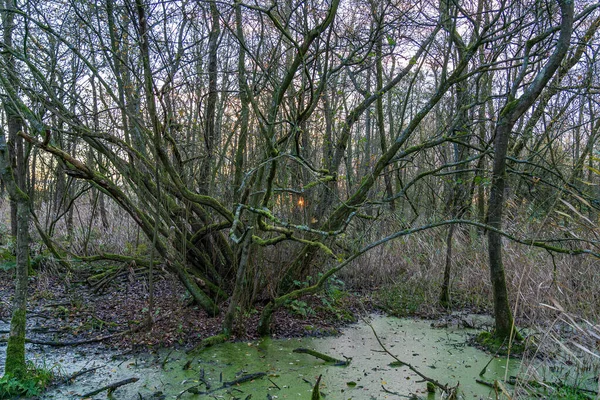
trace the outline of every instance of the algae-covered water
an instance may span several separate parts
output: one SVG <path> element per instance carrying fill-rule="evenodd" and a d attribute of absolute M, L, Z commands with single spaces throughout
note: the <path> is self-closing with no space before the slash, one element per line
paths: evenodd
<path fill-rule="evenodd" d="M 194 357 L 186 355 L 184 351 L 161 350 L 153 354 L 117 355 L 109 349 L 95 348 L 82 350 L 29 348 L 29 356 L 49 367 L 56 365 L 62 373 L 69 374 L 85 368 L 101 367 L 95 371 L 75 379 L 73 383 L 55 388 L 44 395 L 43 399 L 73 399 L 109 384 L 131 377 L 140 378 L 137 382 L 123 386 L 113 393 L 113 397 L 119 399 L 179 398 L 256 399 L 310 399 L 312 388 L 318 376 L 322 374 L 321 391 L 324 399 L 383 399 L 414 395 L 424 398 L 441 398 L 440 393 L 428 394 L 425 383 L 407 368 L 389 366 L 395 360 L 383 352 L 370 327 L 363 322 L 345 329 L 342 335 L 335 337 L 291 339 L 284 340 L 267 339 L 256 342 L 228 343 L 206 349 Z M 495 398 L 493 390 L 474 381 L 492 356 L 465 344 L 473 330 L 454 328 L 433 328 L 428 321 L 375 316 L 371 324 L 389 351 L 405 362 L 410 363 L 427 376 L 452 386 L 460 382 L 460 397 L 466 399 L 482 399 Z M 516 374 L 519 367 L 518 361 L 494 358 L 482 379 L 492 382 Z M 329 365 L 311 355 L 294 353 L 298 347 L 309 348 L 340 359 L 353 358 L 349 366 Z M 231 382 L 242 376 L 260 372 L 267 373 L 264 377 L 240 384 L 220 389 L 224 382 Z M 200 392 L 208 391 L 202 380 L 210 384 L 210 396 L 183 391 L 194 386 Z M 106 391 L 92 398 L 106 398 Z"/>

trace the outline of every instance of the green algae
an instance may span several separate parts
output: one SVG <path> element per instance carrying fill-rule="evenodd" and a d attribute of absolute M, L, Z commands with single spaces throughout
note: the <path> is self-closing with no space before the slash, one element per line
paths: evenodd
<path fill-rule="evenodd" d="M 164 349 L 153 354 L 119 357 L 114 360 L 98 360 L 108 365 L 95 373 L 77 379 L 73 384 L 55 389 L 44 397 L 50 399 L 76 398 L 76 395 L 133 376 L 140 378 L 137 382 L 117 389 L 114 396 L 118 398 L 150 398 L 161 394 L 169 398 L 198 398 L 197 394 L 222 387 L 224 382 L 232 382 L 244 375 L 266 373 L 265 377 L 216 390 L 210 394 L 224 399 L 243 398 L 264 399 L 268 396 L 279 399 L 310 399 L 317 379 L 321 374 L 320 393 L 323 398 L 331 400 L 364 399 L 385 399 L 391 396 L 382 389 L 404 395 L 416 394 L 421 397 L 434 398 L 441 395 L 428 392 L 428 387 L 421 379 L 404 366 L 389 366 L 393 359 L 382 351 L 367 324 L 359 323 L 344 330 L 343 334 L 337 337 L 281 339 L 268 338 L 258 341 L 217 344 L 190 357 L 184 351 Z M 387 349 L 400 359 L 416 367 L 424 374 L 451 386 L 460 383 L 459 398 L 494 398 L 494 390 L 474 382 L 479 372 L 492 356 L 468 345 L 468 337 L 476 331 L 447 328 L 433 328 L 428 321 L 382 317 L 375 317 L 371 322 Z M 482 379 L 492 382 L 515 374 L 519 366 L 519 361 L 494 358 Z M 327 363 L 308 354 L 294 353 L 296 348 L 309 348 L 337 359 L 353 358 L 348 366 L 338 366 Z M 64 365 L 70 368 L 89 362 L 90 356 L 83 355 L 79 360 L 63 357 Z M 168 354 L 168 361 L 162 365 Z"/>

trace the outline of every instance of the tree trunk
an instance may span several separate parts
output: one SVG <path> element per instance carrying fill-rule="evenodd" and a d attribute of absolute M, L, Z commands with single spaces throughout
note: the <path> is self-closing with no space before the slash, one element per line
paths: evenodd
<path fill-rule="evenodd" d="M 17 136 L 23 127 L 23 122 L 12 102 L 6 102 L 4 106 L 6 112 L 9 138 L 21 141 L 20 152 L 17 152 L 15 158 L 17 167 L 15 170 L 12 158 L 5 139 L 4 134 L 0 134 L 0 176 L 6 185 L 9 192 L 10 198 L 16 209 L 11 211 L 11 216 L 16 217 L 14 225 L 16 226 L 16 243 L 15 292 L 13 300 L 10 331 L 6 353 L 5 375 L 21 379 L 26 377 L 25 348 L 25 341 L 27 294 L 29 262 L 29 197 L 22 187 L 25 183 L 26 163 L 24 156 L 22 139 Z M 3 55 L 5 60 L 4 69 L 0 73 L 5 75 L 3 84 L 7 89 L 9 98 L 17 96 L 14 83 L 17 78 L 17 73 L 14 58 L 6 51 Z M 8 48 L 12 48 L 12 32 L 14 28 L 14 14 L 10 11 L 13 7 L 13 1 L 7 0 L 5 4 L 6 10 L 2 15 L 4 27 L 3 35 L 4 45 Z M 12 214 L 16 211 L 16 215 Z"/>
<path fill-rule="evenodd" d="M 243 25 L 241 4 L 237 2 L 235 7 L 236 29 L 237 38 L 240 44 L 239 48 L 238 65 L 238 80 L 239 94 L 241 106 L 240 115 L 240 131 L 237 143 L 235 158 L 234 195 L 234 202 L 240 202 L 242 198 L 241 186 L 244 169 L 244 157 L 246 152 L 249 120 L 249 91 L 246 79 L 245 62 L 245 41 L 243 31 Z"/>
<path fill-rule="evenodd" d="M 216 116 L 216 105 L 218 97 L 217 86 L 217 48 L 220 31 L 219 13 L 215 1 L 210 1 L 210 9 L 212 20 L 212 24 L 209 38 L 208 75 L 209 83 L 206 110 L 205 113 L 205 125 L 204 136 L 205 154 L 201 164 L 199 184 L 199 192 L 202 194 L 210 193 L 210 172 L 214 156 L 216 140 L 215 120 Z"/>
<path fill-rule="evenodd" d="M 15 287 L 15 291 L 10 329 L 6 354 L 5 374 L 11 376 L 21 379 L 25 378 L 27 373 L 25 359 L 25 336 L 29 261 L 29 200 L 23 191 L 19 190 L 20 194 L 17 201 L 17 247 Z"/>
<path fill-rule="evenodd" d="M 376 104 L 377 126 L 379 132 L 380 146 L 382 154 L 387 151 L 387 144 L 383 105 L 383 96 L 381 95 L 377 97 Z M 377 93 L 381 92 L 383 88 L 382 42 L 383 40 L 381 32 L 377 38 L 376 47 L 376 81 Z M 393 198 L 392 175 L 391 170 L 391 166 L 387 166 L 383 173 L 385 189 L 385 194 L 384 198 L 390 199 L 389 205 L 391 212 L 395 211 L 395 202 Z M 391 137 L 392 132 L 390 132 Z"/>
<path fill-rule="evenodd" d="M 501 230 L 504 206 L 504 194 L 506 187 L 506 158 L 511 131 L 517 121 L 533 104 L 558 68 L 568 49 L 573 27 L 573 19 L 574 7 L 573 2 L 566 0 L 558 0 L 561 12 L 560 34 L 554 51 L 547 63 L 540 71 L 520 98 L 516 99 L 509 96 L 506 104 L 500 112 L 497 124 L 495 129 L 494 156 L 491 191 L 488 203 L 488 224 L 496 229 Z M 508 338 L 514 330 L 514 322 L 509 301 L 502 254 L 502 236 L 495 230 L 488 230 L 488 247 L 490 270 L 490 277 L 493 289 L 495 326 L 495 335 L 500 339 Z"/>
<path fill-rule="evenodd" d="M 446 258 L 443 278 L 439 302 L 441 306 L 446 308 L 450 307 L 451 303 L 450 290 L 450 278 L 452 266 L 452 247 L 453 237 L 455 229 L 455 225 L 451 224 L 448 229 L 446 241 Z"/>
<path fill-rule="evenodd" d="M 493 291 L 494 311 L 496 334 L 499 338 L 507 338 L 513 330 L 514 323 L 508 296 L 508 291 L 506 283 L 504 266 L 502 256 L 502 236 L 494 230 L 488 230 L 488 246 L 490 270 L 490 275 Z M 504 205 L 506 154 L 511 126 L 503 117 L 496 128 L 495 155 L 494 160 L 491 191 L 488 206 L 488 224 L 497 229 L 502 229 L 502 217 Z"/>
<path fill-rule="evenodd" d="M 242 302 L 242 298 L 247 287 L 247 283 L 246 279 L 249 262 L 250 247 L 252 246 L 251 234 L 247 233 L 241 244 L 242 248 L 237 270 L 234 289 L 227 312 L 225 315 L 223 325 L 223 332 L 227 337 L 231 336 L 234 327 L 234 323 L 239 311 L 239 306 Z"/>

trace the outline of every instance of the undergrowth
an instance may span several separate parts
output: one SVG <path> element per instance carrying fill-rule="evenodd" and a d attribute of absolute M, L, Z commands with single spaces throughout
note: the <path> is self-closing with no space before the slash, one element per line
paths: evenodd
<path fill-rule="evenodd" d="M 446 311 L 438 306 L 446 258 L 446 242 L 447 228 L 437 228 L 397 239 L 373 249 L 339 272 L 338 277 L 345 281 L 349 289 L 373 292 L 375 301 L 386 311 L 399 316 L 428 314 L 433 311 Z M 556 314 L 542 305 L 557 302 L 567 311 L 598 323 L 600 319 L 600 276 L 598 272 L 598 260 L 593 257 L 551 254 L 544 250 L 505 241 L 503 255 L 510 302 L 514 307 L 514 316 L 520 325 L 531 326 L 552 321 Z M 456 229 L 453 242 L 452 263 L 450 284 L 451 310 L 469 310 L 476 313 L 490 313 L 493 305 L 488 263 L 487 237 L 472 227 Z M 540 226 L 515 222 L 508 224 L 507 229 L 519 229 L 514 234 L 520 237 L 534 237 L 539 234 Z M 393 219 L 379 221 L 380 228 L 373 228 L 377 237 L 388 235 L 403 228 Z M 365 237 L 359 247 L 369 243 L 372 239 Z M 553 235 L 545 229 L 546 235 Z"/>
<path fill-rule="evenodd" d="M 429 292 L 431 288 L 428 286 L 427 282 L 414 280 L 416 281 L 410 283 L 404 282 L 389 285 L 376 291 L 373 296 L 375 305 L 387 313 L 394 316 L 401 317 L 423 313 L 425 307 L 430 301 L 431 294 Z"/>
<path fill-rule="evenodd" d="M 4 375 L 0 380 L 0 399 L 6 399 L 38 396 L 45 390 L 55 377 L 55 373 L 52 368 L 38 367 L 34 366 L 32 363 L 28 363 L 26 378 L 21 379 L 8 375 Z"/>

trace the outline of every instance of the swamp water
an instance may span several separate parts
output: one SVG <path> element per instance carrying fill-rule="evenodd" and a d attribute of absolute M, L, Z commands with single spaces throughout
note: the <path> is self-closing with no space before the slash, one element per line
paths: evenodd
<path fill-rule="evenodd" d="M 428 394 L 425 383 L 407 368 L 389 366 L 395 360 L 383 352 L 370 327 L 364 321 L 344 329 L 343 334 L 335 337 L 290 339 L 267 339 L 256 342 L 227 343 L 206 349 L 192 358 L 183 351 L 160 350 L 157 354 L 144 354 L 116 356 L 111 350 L 96 347 L 91 349 L 53 349 L 34 346 L 28 349 L 28 356 L 48 368 L 54 366 L 65 376 L 86 368 L 101 367 L 96 370 L 78 377 L 71 383 L 53 389 L 44 395 L 43 399 L 73 399 L 106 385 L 132 377 L 140 378 L 137 382 L 120 387 L 111 395 L 117 399 L 182 398 L 247 399 L 250 394 L 252 399 L 310 399 L 312 388 L 318 376 L 322 374 L 321 393 L 324 399 L 339 400 L 353 399 L 360 400 L 398 398 L 415 394 L 422 398 L 432 399 L 441 397 L 440 393 Z M 492 356 L 466 344 L 468 337 L 476 331 L 457 328 L 433 328 L 428 321 L 374 316 L 371 324 L 389 351 L 403 361 L 413 365 L 426 376 L 452 386 L 460 383 L 459 397 L 465 399 L 482 399 L 495 398 L 493 390 L 474 381 Z M 517 374 L 520 361 L 494 358 L 482 379 L 490 382 Z M 264 377 L 199 396 L 188 392 L 180 394 L 195 385 L 199 391 L 206 391 L 206 387 L 198 384 L 202 375 L 213 391 L 243 375 L 265 372 Z M 334 366 L 307 354 L 293 353 L 294 348 L 312 349 L 339 359 L 353 358 L 349 366 Z M 98 399 L 106 398 L 106 391 L 91 397 Z M 1 346 L 0 353 L 4 356 L 6 346 Z M 183 368 L 189 362 L 189 369 Z"/>

